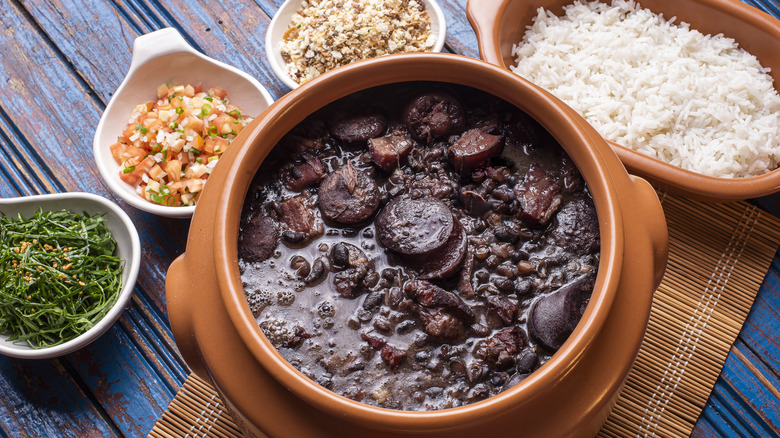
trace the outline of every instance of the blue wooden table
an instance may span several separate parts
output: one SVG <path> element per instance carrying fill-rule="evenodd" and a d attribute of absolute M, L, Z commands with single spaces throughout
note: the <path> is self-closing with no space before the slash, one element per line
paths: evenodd
<path fill-rule="evenodd" d="M 169 1 L 147 0 L 1 0 L 0 5 L 0 197 L 84 190 L 113 199 L 94 165 L 91 147 L 94 129 L 106 105 L 123 78 L 130 62 L 133 39 L 139 35 L 168 26 L 177 28 L 194 47 L 206 54 L 243 70 L 257 78 L 276 99 L 289 91 L 273 74 L 264 56 L 264 37 L 268 23 L 282 0 Z M 189 373 L 173 342 L 166 315 L 164 280 L 168 264 L 184 250 L 189 221 L 161 218 L 137 210 L 120 202 L 139 230 L 144 251 L 141 271 L 131 306 L 106 334 L 83 350 L 52 360 L 22 360 L 0 357 L 0 437 L 35 436 L 145 436 L 160 417 Z M 750 314 L 732 350 L 693 435 L 699 437 L 780 436 L 780 255 L 776 255 Z M 440 0 L 448 20 L 447 50 L 477 58 L 476 39 L 465 17 L 465 0 Z M 745 0 L 751 4 L 780 18 L 779 0 Z M 780 194 L 751 201 L 780 216 Z"/>

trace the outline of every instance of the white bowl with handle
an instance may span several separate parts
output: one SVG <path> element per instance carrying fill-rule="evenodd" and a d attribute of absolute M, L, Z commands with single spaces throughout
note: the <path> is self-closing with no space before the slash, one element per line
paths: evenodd
<path fill-rule="evenodd" d="M 93 151 L 99 171 L 113 193 L 134 207 L 160 216 L 190 218 L 197 206 L 164 206 L 147 201 L 138 194 L 135 187 L 122 181 L 119 176 L 120 165 L 113 158 L 110 147 L 123 132 L 133 111 L 138 105 L 156 99 L 156 90 L 159 85 L 167 83 L 202 85 L 204 89 L 213 86 L 224 88 L 231 103 L 241 109 L 243 114 L 255 117 L 273 102 L 271 95 L 256 79 L 241 70 L 208 57 L 191 47 L 174 28 L 165 28 L 139 37 L 134 41 L 132 61 L 126 76 L 108 104 L 98 124 L 93 141 Z"/>
<path fill-rule="evenodd" d="M 291 89 L 297 88 L 300 84 L 293 79 L 287 71 L 286 62 L 282 57 L 281 48 L 284 35 L 291 23 L 293 15 L 302 8 L 304 0 L 286 0 L 279 8 L 269 24 L 266 35 L 265 44 L 266 56 L 273 71 L 284 84 Z M 431 34 L 436 38 L 431 52 L 441 52 L 444 47 L 446 35 L 446 19 L 440 6 L 434 0 L 421 0 L 430 18 L 431 26 Z"/>

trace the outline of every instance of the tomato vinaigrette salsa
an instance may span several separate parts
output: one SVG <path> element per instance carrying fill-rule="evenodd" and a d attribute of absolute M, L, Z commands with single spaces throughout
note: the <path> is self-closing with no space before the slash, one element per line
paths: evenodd
<path fill-rule="evenodd" d="M 251 121 L 251 117 L 243 115 L 240 109 L 229 103 L 225 89 L 213 86 L 204 92 L 200 86 L 162 84 L 156 89 L 157 101 L 138 105 L 128 120 L 128 124 L 116 143 L 110 146 L 113 157 L 120 166 L 119 175 L 123 181 L 135 187 L 140 196 L 153 203 L 170 206 L 191 206 L 196 204 L 209 175 L 233 139 Z"/>

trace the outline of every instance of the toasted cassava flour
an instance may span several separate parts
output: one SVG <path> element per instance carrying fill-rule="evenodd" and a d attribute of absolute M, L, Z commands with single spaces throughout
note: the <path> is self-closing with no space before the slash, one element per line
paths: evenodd
<path fill-rule="evenodd" d="M 422 0 L 306 0 L 293 16 L 292 21 L 284 36 L 281 49 L 288 73 L 297 83 L 304 83 L 331 69 L 356 61 L 396 53 L 431 51 L 435 43 L 435 38 L 431 32 L 431 22 Z"/>

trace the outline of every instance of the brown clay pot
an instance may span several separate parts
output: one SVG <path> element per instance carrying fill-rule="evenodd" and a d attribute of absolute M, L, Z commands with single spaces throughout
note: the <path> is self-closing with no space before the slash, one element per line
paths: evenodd
<path fill-rule="evenodd" d="M 169 268 L 166 285 L 169 316 L 177 346 L 195 373 L 211 381 L 246 432 L 256 435 L 308 437 L 319 436 L 473 436 L 504 433 L 531 437 L 593 436 L 610 411 L 636 355 L 647 324 L 653 292 L 663 275 L 667 253 L 667 235 L 663 213 L 654 190 L 642 179 L 628 175 L 615 154 L 588 124 L 561 102 L 535 86 L 506 71 L 477 60 L 454 55 L 412 54 L 385 57 L 340 68 L 291 92 L 268 108 L 237 138 L 209 180 L 192 220 L 186 251 Z M 464 407 L 432 412 L 409 412 L 377 408 L 344 398 L 317 385 L 288 364 L 263 335 L 245 300 L 238 267 L 237 240 L 240 216 L 247 188 L 261 162 L 282 136 L 312 112 L 343 96 L 377 85 L 418 80 L 463 84 L 501 97 L 528 113 L 552 133 L 578 166 L 592 193 L 600 221 L 601 262 L 592 298 L 576 330 L 551 360 L 518 385 L 494 397 Z"/>
<path fill-rule="evenodd" d="M 780 83 L 780 20 L 738 0 L 640 0 L 639 5 L 657 14 L 662 14 L 666 19 L 677 17 L 676 23 L 685 22 L 690 24 L 692 29 L 711 35 L 722 34 L 735 40 L 740 47 L 755 55 L 763 66 L 770 68 L 777 90 Z M 648 179 L 657 187 L 692 198 L 709 201 L 729 201 L 760 197 L 780 191 L 780 168 L 760 176 L 733 179 L 706 176 L 680 168 L 632 150 L 613 142 L 609 143 L 630 172 Z M 508 70 L 515 62 L 511 54 L 513 45 L 521 41 L 527 26 L 530 26 L 540 7 L 560 16 L 563 12 L 563 7 L 572 4 L 575 0 L 469 0 L 467 7 L 468 18 L 477 35 L 481 59 Z M 610 0 L 599 0 L 606 3 Z"/>

